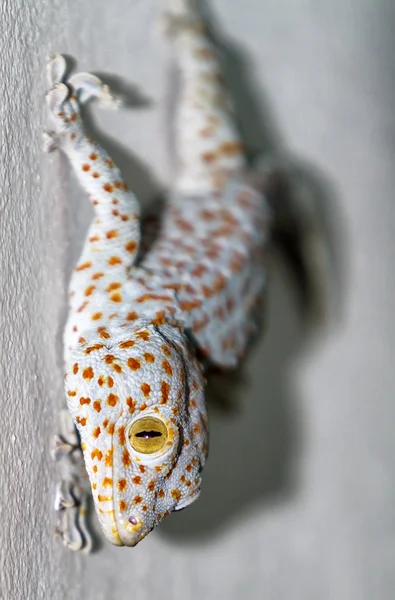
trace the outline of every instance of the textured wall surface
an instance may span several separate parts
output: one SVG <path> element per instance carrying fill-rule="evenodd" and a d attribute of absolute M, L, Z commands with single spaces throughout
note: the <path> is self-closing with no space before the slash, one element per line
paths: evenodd
<path fill-rule="evenodd" d="M 307 179 L 320 173 L 317 195 L 323 197 L 335 223 L 336 266 L 343 284 L 333 292 L 340 300 L 340 310 L 327 331 L 309 334 L 298 313 L 294 288 L 281 262 L 275 261 L 266 335 L 247 362 L 243 381 L 236 390 L 237 411 L 211 410 L 211 452 L 200 501 L 181 514 L 171 516 L 164 525 L 135 549 L 117 549 L 105 544 L 91 557 L 71 555 L 54 539 L 52 506 L 55 472 L 49 453 L 57 412 L 63 401 L 60 331 L 64 321 L 67 281 L 91 212 L 61 156 L 43 156 L 40 137 L 45 125 L 45 56 L 59 50 L 79 59 L 79 68 L 103 73 L 136 100 L 133 84 L 152 102 L 146 107 L 131 106 L 117 112 L 92 110 L 100 138 L 125 170 L 126 178 L 145 202 L 151 199 L 159 185 L 169 183 L 171 163 L 165 141 L 168 56 L 155 33 L 154 22 L 163 4 L 163 0 L 62 0 L 3 0 L 0 7 L 1 214 L 0 363 L 0 597 L 7 600 L 196 599 L 392 600 L 395 587 L 394 353 L 395 341 L 394 225 L 395 221 L 395 79 L 394 46 L 395 4 L 390 0 L 213 0 L 213 10 L 229 43 L 230 70 L 243 112 L 241 117 L 249 142 L 257 147 L 288 152 L 303 163 Z"/>

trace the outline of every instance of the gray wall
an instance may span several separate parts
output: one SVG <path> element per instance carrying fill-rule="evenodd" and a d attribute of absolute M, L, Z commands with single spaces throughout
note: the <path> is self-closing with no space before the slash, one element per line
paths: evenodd
<path fill-rule="evenodd" d="M 119 76 L 133 97 L 132 83 L 153 101 L 148 108 L 131 107 L 115 112 L 93 109 L 97 127 L 143 200 L 150 201 L 158 185 L 169 183 L 170 163 L 165 142 L 168 58 L 152 24 L 164 3 L 160 0 L 79 1 L 75 0 L 3 0 L 0 9 L 1 220 L 0 493 L 0 596 L 6 599 L 193 599 L 392 600 L 395 586 L 394 349 L 395 337 L 393 264 L 395 259 L 394 228 L 395 71 L 393 35 L 395 4 L 390 0 L 218 0 L 212 3 L 216 18 L 234 45 L 231 69 L 245 113 L 242 120 L 251 144 L 273 150 L 286 150 L 303 162 L 306 178 L 319 179 L 318 189 L 335 223 L 336 265 L 342 284 L 332 285 L 339 309 L 327 330 L 308 332 L 298 310 L 295 289 L 282 262 L 275 260 L 265 340 L 259 343 L 246 366 L 244 378 L 238 388 L 235 411 L 211 410 L 211 453 L 200 501 L 183 513 L 171 516 L 164 525 L 135 549 L 117 549 L 104 543 L 98 553 L 89 557 L 68 554 L 54 538 L 52 506 L 55 471 L 48 454 L 58 411 L 63 402 L 60 331 L 64 321 L 67 281 L 91 212 L 62 157 L 42 155 L 41 134 L 45 126 L 44 66 L 47 55 L 59 50 L 79 59 L 79 68 Z"/>

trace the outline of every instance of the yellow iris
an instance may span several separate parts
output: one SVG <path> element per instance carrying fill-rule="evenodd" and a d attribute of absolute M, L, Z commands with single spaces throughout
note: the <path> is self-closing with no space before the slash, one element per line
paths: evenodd
<path fill-rule="evenodd" d="M 143 417 L 143 418 L 136 420 L 132 425 L 129 431 L 129 440 L 134 450 L 137 452 L 145 454 L 152 454 L 157 452 L 162 449 L 167 440 L 168 436 L 167 428 L 163 421 L 154 417 Z"/>

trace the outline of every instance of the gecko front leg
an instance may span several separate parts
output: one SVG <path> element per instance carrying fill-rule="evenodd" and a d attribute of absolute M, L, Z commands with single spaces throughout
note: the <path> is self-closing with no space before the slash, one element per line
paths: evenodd
<path fill-rule="evenodd" d="M 83 462 L 83 458 L 78 437 L 72 418 L 68 410 L 61 410 L 60 415 L 60 433 L 55 436 L 55 442 L 53 452 L 54 459 L 58 461 L 62 477 L 56 486 L 55 503 L 55 509 L 57 516 L 56 533 L 60 538 L 65 546 L 71 550 L 89 553 L 93 545 L 92 537 L 86 522 L 87 507 L 89 495 L 89 480 Z"/>

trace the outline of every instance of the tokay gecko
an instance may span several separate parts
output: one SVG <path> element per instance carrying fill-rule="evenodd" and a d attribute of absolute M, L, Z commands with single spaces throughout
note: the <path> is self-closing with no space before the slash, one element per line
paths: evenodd
<path fill-rule="evenodd" d="M 223 81 L 218 51 L 209 38 L 204 21 L 192 0 L 173 0 L 163 22 L 174 47 L 182 83 L 174 127 L 178 166 L 154 242 L 147 249 L 143 242 L 139 201 L 125 183 L 116 164 L 98 144 L 87 136 L 80 108 L 92 98 L 107 106 L 118 104 L 108 87 L 90 73 L 67 74 L 65 58 L 58 54 L 49 61 L 48 72 L 51 90 L 46 95 L 52 129 L 44 135 L 47 152 L 60 147 L 70 162 L 96 213 L 71 281 L 69 315 L 65 331 L 66 399 L 79 437 L 65 415 L 63 433 L 57 439 L 55 454 L 77 465 L 81 446 L 89 481 L 75 470 L 72 479 L 64 479 L 57 488 L 56 507 L 62 517 L 57 531 L 67 546 L 75 550 L 91 550 L 91 538 L 85 523 L 87 489 L 91 489 L 96 512 L 106 538 L 114 545 L 134 546 L 171 512 L 183 509 L 199 497 L 202 471 L 207 456 L 208 428 L 205 400 L 205 367 L 210 364 L 225 370 L 237 366 L 256 328 L 265 281 L 264 249 L 269 229 L 268 207 L 260 193 L 251 183 L 243 147 L 235 123 L 231 99 Z"/>

